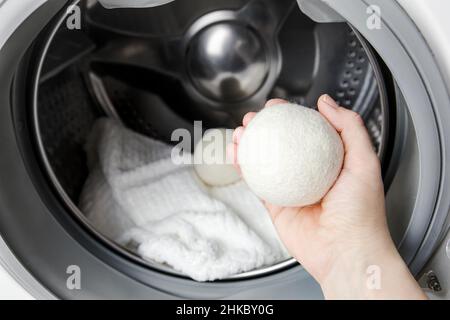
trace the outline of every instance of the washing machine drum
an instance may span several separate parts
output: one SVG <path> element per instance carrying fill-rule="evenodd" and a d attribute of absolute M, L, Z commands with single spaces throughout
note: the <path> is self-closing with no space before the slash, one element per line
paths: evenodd
<path fill-rule="evenodd" d="M 122 6 L 120 1 L 50 1 L 34 6 L 35 10 L 25 16 L 9 38 L 5 37 L 0 54 L 1 93 L 0 226 L 3 263 L 17 271 L 17 278 L 37 297 L 82 298 L 321 298 L 320 288 L 298 263 L 292 259 L 217 281 L 198 283 L 165 265 L 142 259 L 131 250 L 117 244 L 93 226 L 78 205 L 89 172 L 84 145 L 96 120 L 103 117 L 113 118 L 138 133 L 170 144 L 173 131 L 180 128 L 192 131 L 194 121 L 202 121 L 204 129 L 219 127 L 235 128 L 246 112 L 259 110 L 268 98 L 279 97 L 313 108 L 320 94 L 329 93 L 343 106 L 355 110 L 363 116 L 383 166 L 389 222 L 394 240 L 413 273 L 418 274 L 441 238 L 449 200 L 443 191 L 449 182 L 445 170 L 447 129 L 440 126 L 449 115 L 447 95 L 431 53 L 410 20 L 396 19 L 394 15 L 405 16 L 396 2 L 384 2 L 386 16 L 379 17 L 368 29 L 366 3 L 356 0 L 348 7 L 339 1 L 251 0 L 135 1 L 136 8 L 107 9 Z M 416 52 L 422 52 L 422 59 L 417 61 L 409 53 L 406 41 L 414 43 Z M 7 1 L 3 8 L 25 13 Z M 72 283 L 74 271 L 80 282 Z"/>

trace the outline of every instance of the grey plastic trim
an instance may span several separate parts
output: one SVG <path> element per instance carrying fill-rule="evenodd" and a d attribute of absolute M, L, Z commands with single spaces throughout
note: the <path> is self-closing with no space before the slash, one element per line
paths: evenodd
<path fill-rule="evenodd" d="M 436 275 L 442 288 L 442 292 L 429 292 L 428 294 L 431 299 L 439 299 L 450 300 L 450 273 L 449 269 L 450 261 L 450 231 L 444 240 L 436 251 L 431 260 L 427 264 L 423 270 L 424 275 L 425 274 L 430 271 L 433 271 Z"/>
<path fill-rule="evenodd" d="M 0 19 L 1 23 L 0 34 L 0 50 L 14 31 L 22 24 L 25 19 L 44 3 L 48 0 L 22 0 L 18 1 L 14 0 L 2 0 L 0 3 Z"/>
<path fill-rule="evenodd" d="M 302 12 L 304 13 L 314 21 L 320 23 L 326 23 L 345 22 L 346 20 L 334 10 L 324 2 L 316 0 L 297 0 L 299 6 Z"/>
<path fill-rule="evenodd" d="M 53 300 L 57 298 L 54 295 L 39 283 L 18 260 L 12 253 L 2 238 L 0 236 L 0 264 L 11 277 L 34 298 L 38 299 Z"/>
<path fill-rule="evenodd" d="M 3 48 L 10 37 L 32 13 L 48 0 L 38 0 L 10 1 L 5 0 L 0 3 L 0 19 L 2 28 L 0 30 L 0 59 L 4 54 Z M 32 297 L 39 299 L 55 299 L 55 296 L 36 280 L 16 257 L 12 252 L 0 234 L 0 264 L 11 276 L 14 280 L 28 292 Z M 10 83 L 8 80 L 8 73 L 2 73 L 2 85 L 6 85 Z"/>
<path fill-rule="evenodd" d="M 450 35 L 450 19 L 448 19 L 448 13 L 450 9 L 450 2 L 445 0 L 396 0 L 404 9 L 413 20 L 425 38 L 439 64 L 443 76 L 446 80 L 448 89 L 450 87 Z"/>

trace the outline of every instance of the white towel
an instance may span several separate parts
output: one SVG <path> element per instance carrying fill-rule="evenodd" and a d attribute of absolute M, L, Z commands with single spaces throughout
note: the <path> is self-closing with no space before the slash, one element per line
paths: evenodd
<path fill-rule="evenodd" d="M 130 131 L 114 121 L 107 119 L 101 119 L 95 124 L 87 145 L 88 163 L 91 172 L 83 190 L 80 200 L 80 207 L 93 224 L 104 234 L 122 245 L 137 244 L 137 254 L 148 260 L 166 264 L 198 281 L 211 281 L 277 263 L 288 258 L 288 254 L 279 240 L 265 208 L 242 181 L 231 186 L 210 188 L 203 184 L 197 177 L 192 165 L 175 165 L 171 159 L 171 147 L 163 143 Z"/>

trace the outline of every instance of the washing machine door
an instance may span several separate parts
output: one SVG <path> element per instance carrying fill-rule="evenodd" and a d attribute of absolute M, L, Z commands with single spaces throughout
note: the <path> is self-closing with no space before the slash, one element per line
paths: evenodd
<path fill-rule="evenodd" d="M 441 76 L 445 79 L 446 88 L 450 88 L 450 22 L 447 18 L 450 6 L 447 2 L 437 0 L 433 0 L 425 2 L 418 0 L 407 1 L 401 0 L 399 2 L 403 8 L 414 21 L 417 27 L 423 35 L 427 43 L 433 52 L 440 67 Z M 447 231 L 447 234 L 436 248 L 431 259 L 429 260 L 419 276 L 419 282 L 422 286 L 427 289 L 431 298 L 450 300 L 450 232 Z M 446 231 L 444 227 L 443 235 Z"/>
<path fill-rule="evenodd" d="M 79 1 L 42 0 L 0 1 L 0 147 L 2 151 L 0 162 L 0 259 L 7 270 L 36 298 L 159 298 L 313 299 L 322 297 L 319 287 L 301 266 L 289 264 L 272 272 L 220 282 L 200 283 L 146 264 L 130 256 L 92 231 L 85 223 L 70 212 L 71 205 L 57 187 L 39 154 L 33 113 L 28 110 L 38 110 L 40 82 L 37 73 L 42 67 L 39 54 L 48 50 L 49 43 L 42 42 L 68 14 L 68 9 Z M 424 268 L 443 240 L 448 229 L 448 209 L 450 205 L 450 174 L 447 166 L 450 158 L 450 128 L 445 124 L 450 123 L 449 79 L 442 47 L 433 47 L 432 37 L 418 28 L 420 18 L 414 18 L 417 7 L 400 2 L 385 0 L 368 1 L 362 0 L 298 0 L 295 8 L 320 25 L 348 23 L 352 28 L 346 36 L 352 36 L 349 46 L 353 47 L 355 35 L 365 44 L 361 50 L 368 49 L 374 53 L 370 61 L 382 72 L 370 74 L 384 83 L 386 88 L 378 91 L 379 95 L 386 97 L 389 114 L 389 142 L 383 155 L 386 196 L 390 228 L 400 252 L 414 274 L 420 278 L 435 266 Z M 348 61 L 344 60 L 341 85 L 333 94 L 342 96 L 342 103 L 354 104 L 349 97 L 354 96 L 346 77 L 361 74 L 355 65 L 368 60 L 346 46 Z M 445 279 L 441 273 L 448 264 L 444 257 L 445 248 L 438 251 L 440 267 L 435 270 L 438 279 Z M 437 289 L 432 277 L 428 277 L 423 285 Z M 177 6 L 179 0 L 164 5 L 166 12 Z M 96 1 L 81 1 L 89 8 L 95 8 Z M 107 5 L 118 5 L 120 1 L 102 0 Z M 90 96 L 93 92 L 86 90 L 76 97 Z M 155 5 L 155 1 L 135 1 L 141 4 Z M 70 93 L 80 89 L 69 82 Z M 376 121 L 368 123 L 377 131 Z M 435 25 L 440 32 L 449 29 Z M 51 94 L 57 90 L 46 90 Z M 443 4 L 439 0 L 431 2 Z"/>
<path fill-rule="evenodd" d="M 406 107 L 409 126 L 415 127 L 407 136 L 416 136 L 413 149 L 407 147 L 401 152 L 415 162 L 419 171 L 415 170 L 415 183 L 405 185 L 416 185 L 420 196 L 416 198 L 413 210 L 413 217 L 406 226 L 412 233 L 407 234 L 401 239 L 395 239 L 402 255 L 427 292 L 433 297 L 448 298 L 449 270 L 448 214 L 449 208 L 448 175 L 448 139 L 449 135 L 447 123 L 450 111 L 449 104 L 450 73 L 449 62 L 449 44 L 450 24 L 445 15 L 450 8 L 446 1 L 437 0 L 427 1 L 354 1 L 350 0 L 340 1 L 327 0 L 320 3 L 307 0 L 299 0 L 300 6 L 313 18 L 319 21 L 328 22 L 346 20 L 356 27 L 371 44 L 386 64 L 393 76 L 396 86 L 397 104 Z M 394 182 L 387 194 L 388 214 L 399 208 L 398 203 L 407 200 L 412 189 L 400 191 Z M 393 216 L 389 215 L 390 224 L 392 233 L 398 224 Z M 403 173 L 400 164 L 394 180 L 402 179 Z M 427 156 L 435 157 L 429 162 Z M 421 211 L 415 211 L 421 206 Z"/>

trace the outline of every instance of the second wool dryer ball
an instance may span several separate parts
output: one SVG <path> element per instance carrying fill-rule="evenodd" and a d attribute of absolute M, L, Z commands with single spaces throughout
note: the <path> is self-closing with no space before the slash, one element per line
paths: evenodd
<path fill-rule="evenodd" d="M 312 205 L 318 202 L 325 196 L 336 180 L 342 168 L 344 153 L 343 143 L 337 132 L 323 116 L 317 111 L 294 104 L 282 104 L 266 108 L 257 114 L 247 127 L 239 145 L 238 158 L 243 177 L 249 186 L 256 195 L 274 205 L 291 207 Z"/>

